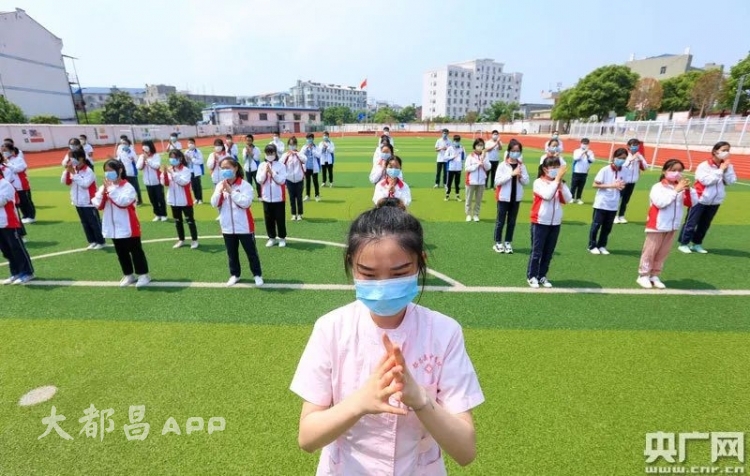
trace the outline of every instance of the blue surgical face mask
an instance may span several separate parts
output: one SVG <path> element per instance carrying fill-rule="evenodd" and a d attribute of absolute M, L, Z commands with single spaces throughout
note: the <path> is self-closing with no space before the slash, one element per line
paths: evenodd
<path fill-rule="evenodd" d="M 220 175 L 223 180 L 229 180 L 235 177 L 235 171 L 231 169 L 221 169 Z"/>
<path fill-rule="evenodd" d="M 175 166 L 179 165 L 180 164 L 180 160 L 176 158 L 170 158 L 169 161 L 170 165 Z"/>
<path fill-rule="evenodd" d="M 289 149 L 293 151 L 296 151 L 297 149 L 297 145 L 295 144 L 291 144 L 293 145 L 289 145 Z"/>
<path fill-rule="evenodd" d="M 613 161 L 614 165 L 618 168 L 620 168 L 625 164 L 626 160 L 627 159 L 623 159 L 619 158 L 620 159 L 616 159 Z"/>
<path fill-rule="evenodd" d="M 555 168 L 553 169 L 548 169 L 547 174 L 550 178 L 556 178 L 558 174 L 558 170 L 560 169 Z"/>
<path fill-rule="evenodd" d="M 633 154 L 634 153 L 639 151 L 639 146 L 637 145 L 633 145 L 635 146 L 630 146 L 630 150 Z"/>
<path fill-rule="evenodd" d="M 509 153 L 509 158 L 516 160 L 520 158 L 521 154 L 519 151 L 514 151 Z"/>
<path fill-rule="evenodd" d="M 454 146 L 455 147 L 460 147 L 460 142 L 456 141 L 455 140 L 453 144 Z"/>
<path fill-rule="evenodd" d="M 79 165 L 79 161 L 76 159 L 72 159 L 71 158 L 70 163 L 73 167 L 78 167 Z"/>
<path fill-rule="evenodd" d="M 118 179 L 118 173 L 115 171 L 105 171 L 105 178 L 110 181 L 114 181 Z"/>
<path fill-rule="evenodd" d="M 559 135 L 557 134 L 553 134 L 552 137 L 554 139 L 558 139 Z"/>
<path fill-rule="evenodd" d="M 383 152 L 382 151 L 380 155 L 381 159 L 388 159 L 392 156 L 391 155 L 390 153 Z"/>
<path fill-rule="evenodd" d="M 309 145 L 313 144 L 313 139 L 307 139 L 306 141 Z"/>
<path fill-rule="evenodd" d="M 122 150 L 127 153 L 130 152 L 130 147 L 128 146 L 124 146 L 123 145 Z"/>
<path fill-rule="evenodd" d="M 401 175 L 401 170 L 397 168 L 386 168 L 386 173 L 389 177 L 394 178 L 399 178 Z"/>
<path fill-rule="evenodd" d="M 328 136 L 324 136 L 324 138 L 323 138 L 325 142 L 329 142 L 330 140 Z"/>
<path fill-rule="evenodd" d="M 418 280 L 418 274 L 407 277 L 383 280 L 355 280 L 356 297 L 361 302 L 375 315 L 383 317 L 396 315 L 407 307 L 419 293 Z"/>
<path fill-rule="evenodd" d="M 447 139 L 448 135 L 447 133 L 443 133 L 442 136 L 444 139 Z"/>

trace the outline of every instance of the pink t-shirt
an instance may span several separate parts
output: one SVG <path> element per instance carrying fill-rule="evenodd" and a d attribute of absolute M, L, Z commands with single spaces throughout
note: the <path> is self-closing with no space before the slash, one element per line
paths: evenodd
<path fill-rule="evenodd" d="M 316 323 L 291 384 L 291 390 L 306 401 L 321 406 L 333 406 L 364 385 L 385 353 L 382 341 L 383 332 L 396 344 L 401 346 L 410 372 L 419 384 L 425 387 L 437 403 L 453 414 L 464 413 L 485 401 L 475 371 L 465 348 L 461 327 L 454 319 L 421 306 L 410 304 L 401 325 L 395 329 L 382 329 L 375 325 L 366 307 L 358 300 L 320 318 Z M 316 475 L 445 475 L 446 471 L 440 448 L 412 411 L 405 416 L 386 414 L 366 415 L 334 442 L 323 449 Z"/>

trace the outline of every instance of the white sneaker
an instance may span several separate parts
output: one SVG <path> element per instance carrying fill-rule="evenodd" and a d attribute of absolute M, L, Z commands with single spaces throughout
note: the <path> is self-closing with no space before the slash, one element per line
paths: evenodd
<path fill-rule="evenodd" d="M 528 283 L 531 288 L 538 288 L 540 287 L 539 282 L 537 279 L 538 278 L 532 278 L 527 280 Z"/>
<path fill-rule="evenodd" d="M 641 277 L 637 278 L 636 283 L 645 289 L 651 289 L 652 287 L 652 283 L 648 276 L 639 276 Z"/>
<path fill-rule="evenodd" d="M 480 220 L 479 216 L 474 216 L 473 219 L 474 222 L 479 222 Z"/>
<path fill-rule="evenodd" d="M 334 185 L 332 181 L 329 185 L 329 188 L 332 188 Z"/>
<path fill-rule="evenodd" d="M 194 203 L 198 205 L 203 204 L 202 200 L 198 200 Z"/>
<path fill-rule="evenodd" d="M 279 247 L 284 248 L 282 247 L 286 247 L 286 240 L 284 239 L 280 239 L 279 242 Z"/>
<path fill-rule="evenodd" d="M 298 221 L 302 221 L 303 219 L 302 215 L 298 215 L 297 218 Z"/>
<path fill-rule="evenodd" d="M 588 250 L 591 254 L 598 255 L 602 254 L 598 248 L 592 248 Z"/>
<path fill-rule="evenodd" d="M 618 223 L 621 224 L 626 224 L 628 223 L 627 219 L 623 216 L 619 216 L 621 217 L 618 217 Z"/>
<path fill-rule="evenodd" d="M 257 286 L 262 286 L 264 283 L 264 281 L 262 277 L 260 276 L 255 276 L 254 278 L 256 287 Z"/>
<path fill-rule="evenodd" d="M 548 281 L 546 277 L 542 277 L 539 281 L 540 284 L 545 288 L 551 288 L 553 287 L 552 283 Z"/>
<path fill-rule="evenodd" d="M 323 184 L 322 182 L 322 187 L 326 187 L 327 185 L 328 184 L 324 182 Z"/>
<path fill-rule="evenodd" d="M 467 215 L 465 220 L 466 222 L 470 222 L 472 221 L 472 217 L 469 215 Z"/>
<path fill-rule="evenodd" d="M 500 243 L 496 243 L 493 247 L 493 250 L 498 253 L 504 253 L 505 251 L 504 245 Z"/>
<path fill-rule="evenodd" d="M 309 196 L 306 195 L 303 199 L 303 202 L 305 202 L 309 201 Z"/>
<path fill-rule="evenodd" d="M 192 241 L 191 244 L 190 248 L 193 249 L 197 249 L 199 246 L 199 242 L 197 241 Z"/>
<path fill-rule="evenodd" d="M 96 243 L 94 243 L 92 247 L 89 249 L 95 250 L 99 250 L 103 249 L 105 245 Z"/>
<path fill-rule="evenodd" d="M 319 202 L 320 200 L 320 196 L 316 196 L 315 199 L 316 202 Z"/>
<path fill-rule="evenodd" d="M 31 218 L 25 218 L 21 220 L 23 224 L 32 224 L 36 222 L 36 220 Z"/>
<path fill-rule="evenodd" d="M 144 275 L 139 276 L 136 283 L 136 288 L 144 287 L 148 285 L 151 281 L 151 279 L 149 275 L 148 274 L 144 274 Z"/>
<path fill-rule="evenodd" d="M 120 287 L 126 287 L 136 282 L 136 278 L 132 275 L 127 275 L 122 278 L 119 284 Z"/>
<path fill-rule="evenodd" d="M 687 245 L 680 245 L 678 248 L 679 251 L 686 254 L 691 254 L 692 252 L 691 248 Z"/>
<path fill-rule="evenodd" d="M 97 244 L 95 243 L 90 243 L 86 249 L 89 250 L 93 250 L 95 245 Z"/>
<path fill-rule="evenodd" d="M 599 247 L 599 251 L 601 255 L 610 255 L 610 253 L 605 247 L 601 247 L 600 249 Z"/>
<path fill-rule="evenodd" d="M 160 216 L 160 221 L 164 222 L 168 220 L 168 217 L 164 216 L 162 216 L 161 218 Z"/>
<path fill-rule="evenodd" d="M 456 197 L 456 201 L 460 201 L 459 202 L 461 201 L 460 195 L 457 195 Z"/>
<path fill-rule="evenodd" d="M 513 250 L 512 245 L 510 242 L 506 242 L 504 245 L 504 249 L 506 254 L 513 254 Z"/>
<path fill-rule="evenodd" d="M 10 277 L 0 282 L 0 284 L 5 285 L 9 285 L 13 283 L 17 278 L 16 276 L 10 276 Z"/>
<path fill-rule="evenodd" d="M 437 184 L 436 184 L 432 187 L 435 188 L 439 188 L 441 187 Z"/>
<path fill-rule="evenodd" d="M 658 276 L 653 276 L 649 279 L 654 288 L 661 289 L 666 289 L 666 285 L 662 282 Z"/>
<path fill-rule="evenodd" d="M 175 243 L 175 245 L 173 245 L 173 249 L 176 249 L 182 247 L 184 243 L 184 241 L 180 240 Z"/>
<path fill-rule="evenodd" d="M 276 243 L 275 239 L 269 239 L 266 244 L 266 247 L 270 248 L 271 247 Z"/>
<path fill-rule="evenodd" d="M 584 201 L 580 199 L 578 199 L 576 203 L 579 205 L 584 205 Z"/>
<path fill-rule="evenodd" d="M 155 216 L 152 220 L 152 222 L 156 222 L 160 221 L 160 217 L 159 216 Z"/>
<path fill-rule="evenodd" d="M 236 284 L 240 281 L 240 278 L 236 276 L 231 276 L 227 282 L 226 285 L 228 287 L 234 286 Z"/>
<path fill-rule="evenodd" d="M 292 215 L 292 216 L 291 220 L 293 221 L 297 221 L 297 217 L 296 215 Z"/>

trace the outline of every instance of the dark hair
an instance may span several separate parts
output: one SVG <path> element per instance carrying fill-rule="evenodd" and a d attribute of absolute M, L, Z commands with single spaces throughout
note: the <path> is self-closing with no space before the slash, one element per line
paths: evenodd
<path fill-rule="evenodd" d="M 279 131 L 277 130 L 275 131 L 271 134 L 276 135 L 278 135 L 276 136 L 280 135 Z"/>
<path fill-rule="evenodd" d="M 235 169 L 236 175 L 235 173 L 235 178 L 243 179 L 244 177 L 244 171 L 242 167 L 240 166 L 239 162 L 234 159 L 233 157 L 229 156 L 222 159 L 219 164 L 219 168 L 225 162 L 229 161 Z"/>
<path fill-rule="evenodd" d="M 474 140 L 472 147 L 472 149 L 475 149 L 478 144 L 480 144 L 484 146 L 485 141 L 481 138 L 478 138 Z"/>
<path fill-rule="evenodd" d="M 176 132 L 172 132 L 170 135 L 170 137 L 178 137 L 178 133 Z"/>
<path fill-rule="evenodd" d="M 330 136 L 329 132 L 327 131 L 323 131 L 323 136 Z"/>
<path fill-rule="evenodd" d="M 181 150 L 177 149 L 172 149 L 169 154 L 169 158 L 178 158 L 183 166 L 187 166 L 188 164 L 187 160 L 185 156 Z"/>
<path fill-rule="evenodd" d="M 590 142 L 590 140 L 589 139 L 584 137 L 584 138 L 581 139 L 580 143 L 585 144 L 589 144 Z"/>
<path fill-rule="evenodd" d="M 314 135 L 313 133 L 309 133 L 306 135 L 306 139 L 314 139 Z"/>
<path fill-rule="evenodd" d="M 453 136 L 453 141 L 459 141 L 459 143 L 461 139 L 460 135 L 457 134 Z"/>
<path fill-rule="evenodd" d="M 384 134 L 380 136 L 380 140 L 381 144 L 384 142 L 388 142 L 390 145 L 390 137 Z"/>
<path fill-rule="evenodd" d="M 506 151 L 510 153 L 515 146 L 519 146 L 519 152 L 523 153 L 523 147 L 521 142 L 514 138 L 508 142 L 508 143 Z"/>
<path fill-rule="evenodd" d="M 548 141 L 546 147 L 549 148 L 554 141 L 559 147 L 560 141 L 559 143 L 559 139 L 555 139 L 553 138 Z"/>
<path fill-rule="evenodd" d="M 230 134 L 226 134 L 225 137 L 225 139 L 228 139 L 233 141 L 233 136 Z"/>
<path fill-rule="evenodd" d="M 247 139 L 251 139 L 250 140 L 254 141 L 254 137 L 253 134 L 248 134 L 244 137 Z"/>
<path fill-rule="evenodd" d="M 390 132 L 390 130 L 389 126 L 384 126 L 383 129 L 383 131 L 387 131 Z"/>
<path fill-rule="evenodd" d="M 78 138 L 70 138 L 68 142 L 70 146 L 71 144 L 79 147 L 82 145 L 81 142 Z"/>
<path fill-rule="evenodd" d="M 5 138 L 3 141 L 10 144 L 12 147 L 14 144 L 14 142 L 12 138 Z"/>
<path fill-rule="evenodd" d="M 93 169 L 93 165 L 89 159 L 88 159 L 85 151 L 81 149 L 70 151 L 69 156 L 71 158 L 73 158 L 81 162 L 85 163 L 88 167 Z"/>
<path fill-rule="evenodd" d="M 126 178 L 125 168 L 123 164 L 119 160 L 110 158 L 103 164 L 103 170 L 106 170 L 108 168 L 118 173 L 118 178 L 122 179 Z"/>
<path fill-rule="evenodd" d="M 630 146 L 636 145 L 640 145 L 640 141 L 636 138 L 632 138 L 627 141 L 627 145 Z"/>
<path fill-rule="evenodd" d="M 193 137 L 189 138 L 188 137 L 188 142 L 196 143 L 195 142 L 195 138 L 191 138 Z"/>
<path fill-rule="evenodd" d="M 364 246 L 387 237 L 393 237 L 403 250 L 416 256 L 419 274 L 423 287 L 426 279 L 427 266 L 425 256 L 425 246 L 423 229 L 419 220 L 404 210 L 400 200 L 393 198 L 382 201 L 374 208 L 359 215 L 352 223 L 349 229 L 346 248 L 344 255 L 344 264 L 347 275 L 351 277 L 354 264 L 353 260 Z"/>
<path fill-rule="evenodd" d="M 731 146 L 728 142 L 724 141 L 719 141 L 714 145 L 712 149 L 712 153 L 718 152 L 722 147 L 727 146 L 731 148 Z"/>
<path fill-rule="evenodd" d="M 614 160 L 615 158 L 625 156 L 626 158 L 629 154 L 629 152 L 627 149 L 623 148 L 618 148 L 613 152 L 612 159 Z"/>
<path fill-rule="evenodd" d="M 400 168 L 402 167 L 402 160 L 399 156 L 395 155 L 392 156 L 392 157 L 387 160 L 385 164 L 386 166 L 387 167 L 389 163 L 394 161 L 397 162 Z"/>
<path fill-rule="evenodd" d="M 298 143 L 296 136 L 292 136 L 288 139 L 287 144 L 290 145 L 297 145 Z"/>
<path fill-rule="evenodd" d="M 551 157 L 547 156 L 542 162 L 539 166 L 537 178 L 542 178 L 545 174 L 543 169 L 557 166 L 557 167 L 561 166 L 560 158 L 556 157 Z"/>
<path fill-rule="evenodd" d="M 119 139 L 122 140 L 128 140 L 129 142 L 129 139 L 127 135 L 123 134 L 124 135 L 120 135 Z"/>
<path fill-rule="evenodd" d="M 383 142 L 385 143 L 381 143 L 380 148 L 381 152 L 382 152 L 383 147 L 388 147 L 389 151 L 390 149 L 391 154 L 393 154 L 393 148 L 390 142 Z"/>
<path fill-rule="evenodd" d="M 492 130 L 491 133 L 492 134 L 498 134 L 500 133 L 496 130 Z"/>
<path fill-rule="evenodd" d="M 662 172 L 660 177 L 659 180 L 664 180 L 665 176 L 665 173 L 671 169 L 674 166 L 679 164 L 683 169 L 684 170 L 685 168 L 684 163 L 681 161 L 677 159 L 668 159 L 662 168 Z"/>
<path fill-rule="evenodd" d="M 264 149 L 264 153 L 268 155 L 274 155 L 277 160 L 278 158 L 278 154 L 277 147 L 273 144 L 267 144 Z"/>
<path fill-rule="evenodd" d="M 441 132 L 441 133 L 448 134 L 449 132 L 450 131 L 446 128 L 443 128 Z"/>
<path fill-rule="evenodd" d="M 552 131 L 553 136 L 554 134 L 558 134 L 558 130 L 556 129 Z"/>
<path fill-rule="evenodd" d="M 79 137 L 81 139 L 88 140 L 87 136 L 84 134 L 80 134 Z"/>
<path fill-rule="evenodd" d="M 224 152 L 225 151 L 226 153 L 226 148 L 223 140 L 219 138 L 218 138 L 214 140 L 213 144 L 216 148 L 216 146 L 221 146 Z"/>
<path fill-rule="evenodd" d="M 155 152 L 156 154 L 156 149 L 154 144 L 152 140 L 145 140 L 141 142 L 142 149 L 144 147 L 149 147 L 150 153 L 154 154 Z"/>

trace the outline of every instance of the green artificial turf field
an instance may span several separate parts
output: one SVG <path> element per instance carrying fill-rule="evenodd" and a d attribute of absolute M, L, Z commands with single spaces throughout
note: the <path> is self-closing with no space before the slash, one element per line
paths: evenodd
<path fill-rule="evenodd" d="M 354 299 L 351 289 L 293 289 L 295 285 L 346 285 L 341 248 L 350 220 L 371 205 L 372 188 L 367 179 L 376 137 L 333 138 L 336 144 L 335 187 L 322 189 L 322 201 L 305 203 L 305 222 L 287 222 L 289 247 L 268 249 L 257 239 L 267 289 L 223 288 L 228 272 L 215 210 L 206 205 L 196 206 L 201 248 L 172 250 L 175 233 L 173 223 L 152 223 L 148 204 L 138 209 L 154 286 L 140 290 L 108 287 L 122 277 L 113 250 L 69 252 L 86 247 L 84 235 L 57 168 L 31 171 L 39 222 L 29 226 L 29 252 L 35 257 L 36 285 L 0 287 L 0 474 L 214 474 L 293 475 L 314 474 L 318 456 L 304 454 L 295 443 L 301 401 L 287 389 L 315 318 Z M 463 203 L 445 202 L 442 190 L 434 190 L 434 137 L 396 139 L 397 152 L 404 160 L 404 175 L 415 199 L 410 210 L 423 221 L 429 248 L 430 286 L 468 286 L 448 292 L 426 290 L 419 303 L 452 316 L 464 326 L 468 348 L 487 401 L 475 411 L 479 457 L 467 469 L 448 462 L 449 473 L 485 475 L 643 475 L 645 438 L 648 432 L 750 432 L 750 310 L 749 186 L 733 186 L 704 243 L 709 255 L 685 255 L 673 250 L 662 277 L 673 294 L 645 292 L 635 285 L 650 185 L 657 179 L 653 171 L 641 179 L 628 211 L 629 225 L 616 225 L 610 239 L 610 256 L 591 256 L 586 249 L 593 189 L 585 190 L 586 205 L 569 205 L 549 277 L 557 290 L 586 288 L 589 293 L 530 291 L 524 279 L 529 247 L 529 188 L 519 216 L 513 256 L 492 252 L 495 204 L 492 192 L 485 193 L 480 223 L 464 223 Z M 113 408 L 114 431 L 101 438 L 85 438 L 79 418 L 92 403 L 98 410 Z M 127 441 L 124 431 L 130 405 L 145 405 L 150 432 L 145 441 Z M 19 407 L 18 399 L 31 389 L 52 384 L 60 389 L 52 400 L 32 407 Z M 224 431 L 186 433 L 186 419 L 224 417 Z M 53 432 L 39 441 L 52 406 L 67 419 L 59 424 L 75 439 L 66 442 Z M 690 442 L 687 465 L 711 466 L 708 442 Z M 170 416 L 180 425 L 182 435 L 160 433 Z M 264 234 L 261 205 L 253 205 L 259 236 Z M 542 152 L 526 150 L 527 163 L 536 164 Z M 243 260 L 243 283 L 251 282 L 248 266 Z M 709 295 L 715 290 L 734 290 L 736 295 Z M 719 461 L 724 466 L 744 466 L 730 458 Z"/>

